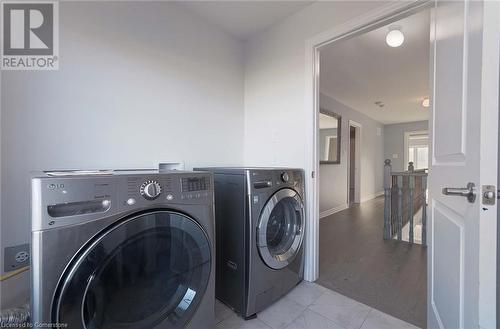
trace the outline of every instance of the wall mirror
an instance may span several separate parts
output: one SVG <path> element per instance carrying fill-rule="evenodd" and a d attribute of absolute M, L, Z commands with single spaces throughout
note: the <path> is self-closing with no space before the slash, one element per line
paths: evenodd
<path fill-rule="evenodd" d="M 322 109 L 321 108 L 319 116 L 319 128 L 320 150 L 320 164 L 340 164 L 341 136 L 341 116 L 335 113 Z"/>

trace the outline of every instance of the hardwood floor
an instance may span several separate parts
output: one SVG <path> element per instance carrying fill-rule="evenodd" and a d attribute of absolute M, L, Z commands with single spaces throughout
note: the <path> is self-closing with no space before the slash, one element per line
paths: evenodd
<path fill-rule="evenodd" d="M 363 203 L 321 219 L 320 224 L 320 276 L 317 283 L 353 299 L 422 328 L 426 328 L 426 297 L 427 273 L 426 248 L 419 245 L 412 245 L 405 242 L 398 242 L 394 240 L 383 240 L 382 236 L 383 228 L 383 213 L 384 201 L 383 197 Z"/>

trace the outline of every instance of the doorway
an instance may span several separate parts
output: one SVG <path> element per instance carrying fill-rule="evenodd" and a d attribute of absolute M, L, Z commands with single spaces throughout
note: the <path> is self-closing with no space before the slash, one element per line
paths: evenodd
<path fill-rule="evenodd" d="M 361 167 L 360 165 L 361 143 L 361 124 L 358 123 L 351 120 L 349 123 L 349 131 L 348 166 L 349 170 L 348 181 L 348 202 L 349 206 L 360 203 L 360 194 L 361 186 L 360 171 Z"/>
<path fill-rule="evenodd" d="M 384 178 L 386 154 L 384 150 L 389 149 L 402 164 L 405 152 L 404 145 L 405 132 L 428 128 L 429 109 L 421 103 L 429 97 L 431 90 L 429 81 L 430 27 L 430 10 L 425 8 L 378 27 L 322 47 L 319 52 L 319 104 L 320 111 L 317 147 L 323 157 L 325 153 L 322 145 L 324 137 L 333 133 L 326 134 L 327 125 L 321 121 L 321 114 L 327 112 L 336 113 L 346 128 L 339 136 L 340 157 L 338 162 L 332 163 L 321 162 L 319 173 L 320 212 L 321 216 L 319 238 L 319 284 L 355 300 L 399 319 L 420 327 L 425 327 L 427 302 L 426 291 L 426 275 L 427 249 L 414 238 L 411 243 L 395 240 L 392 235 L 384 236 L 385 211 L 389 208 L 391 220 L 398 211 L 403 214 L 401 227 L 405 227 L 407 219 L 414 228 L 415 216 L 425 203 L 416 197 L 423 195 L 419 178 L 415 188 L 410 192 L 408 175 L 404 180 L 405 190 L 400 193 L 405 196 L 411 195 L 411 202 L 405 199 L 404 210 L 395 209 L 390 204 L 397 193 L 391 193 L 391 202 L 381 196 L 386 184 Z M 395 27 L 407 32 L 404 44 L 394 47 L 386 43 L 386 37 Z M 412 135 L 410 140 L 415 159 L 426 160 L 420 153 L 424 152 L 422 136 Z M 385 128 L 394 132 L 388 137 L 394 142 L 386 145 Z M 393 185 L 393 173 L 403 172 L 395 167 L 388 180 Z M 402 183 L 396 187 L 404 188 Z"/>
<path fill-rule="evenodd" d="M 429 325 L 433 328 L 481 327 L 496 328 L 495 312 L 496 308 L 495 290 L 496 250 L 491 247 L 496 245 L 497 206 L 486 206 L 445 193 L 444 187 L 450 186 L 469 191 L 467 196 L 475 194 L 473 188 L 464 187 L 466 182 L 475 182 L 476 188 L 497 183 L 497 154 L 498 140 L 484 137 L 498 135 L 498 64 L 500 27 L 497 23 L 499 4 L 493 1 L 470 1 L 447 3 L 436 1 L 423 1 L 410 4 L 394 3 L 379 11 L 374 11 L 348 22 L 339 28 L 324 32 L 308 40 L 306 57 L 307 81 L 307 100 L 313 110 L 309 119 L 310 125 L 308 137 L 311 147 L 308 151 L 310 162 L 307 168 L 312 173 L 312 183 L 308 189 L 312 201 L 307 205 L 311 216 L 308 247 L 306 251 L 306 277 L 310 280 L 316 280 L 320 270 L 319 237 L 323 232 L 320 227 L 318 202 L 319 188 L 315 174 L 319 172 L 317 149 L 317 115 L 320 104 L 319 71 L 320 50 L 324 47 L 370 31 L 422 10 L 429 5 L 434 11 L 432 18 L 433 27 L 431 37 L 432 42 L 431 65 L 432 100 L 430 105 L 432 116 L 430 127 L 431 177 L 428 182 L 430 223 L 429 260 Z M 440 241 L 454 241 L 454 248 L 447 244 Z M 391 159 L 402 159 L 396 153 Z"/>

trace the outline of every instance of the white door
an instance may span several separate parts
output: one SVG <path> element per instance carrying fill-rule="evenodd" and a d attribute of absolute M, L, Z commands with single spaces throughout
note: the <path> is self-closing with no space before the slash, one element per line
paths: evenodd
<path fill-rule="evenodd" d="M 482 185 L 496 185 L 497 179 L 498 116 L 499 28 L 500 12 L 496 1 L 437 1 L 432 12 L 432 23 L 431 32 L 433 64 L 433 102 L 430 125 L 431 131 L 431 162 L 429 175 L 428 234 L 428 328 L 496 328 L 496 205 L 485 205 L 482 201 Z M 465 188 L 469 183 L 475 184 L 476 201 L 468 200 L 465 196 L 445 195 L 442 188 Z M 456 193 L 466 193 L 460 190 L 447 190 Z"/>

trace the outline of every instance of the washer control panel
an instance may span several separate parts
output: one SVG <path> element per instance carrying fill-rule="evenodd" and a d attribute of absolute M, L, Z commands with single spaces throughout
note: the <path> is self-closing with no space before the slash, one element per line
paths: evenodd
<path fill-rule="evenodd" d="M 194 173 L 174 173 L 167 175 L 160 174 L 148 177 L 133 176 L 127 177 L 127 188 L 126 186 L 127 195 L 122 197 L 122 205 L 130 207 L 142 204 L 148 205 L 161 202 L 174 203 L 187 203 L 189 204 L 210 202 L 213 198 L 213 194 L 212 185 L 213 187 L 212 176 L 208 173 Z"/>
<path fill-rule="evenodd" d="M 144 172 L 138 173 L 137 172 L 117 173 L 100 177 L 96 176 L 44 177 L 33 177 L 32 182 L 32 201 L 36 218 L 33 222 L 32 229 L 37 230 L 58 227 L 98 219 L 149 207 L 176 207 L 183 204 L 200 205 L 213 205 L 214 200 L 213 187 L 213 175 L 208 172 Z"/>

